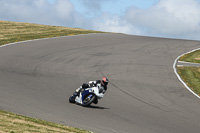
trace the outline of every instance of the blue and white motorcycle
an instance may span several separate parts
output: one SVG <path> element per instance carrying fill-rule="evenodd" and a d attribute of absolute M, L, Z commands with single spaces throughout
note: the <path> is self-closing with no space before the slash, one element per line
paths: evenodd
<path fill-rule="evenodd" d="M 95 87 L 91 87 L 87 88 L 80 92 L 81 93 L 77 96 L 78 95 L 73 95 L 69 97 L 69 102 L 72 103 L 76 103 L 81 105 L 85 107 L 89 106 L 93 103 L 96 104 L 98 103 L 98 99 L 99 99 L 103 98 L 104 94 L 103 92 L 102 94 L 103 90 L 102 92 L 101 87 L 97 86 Z"/>

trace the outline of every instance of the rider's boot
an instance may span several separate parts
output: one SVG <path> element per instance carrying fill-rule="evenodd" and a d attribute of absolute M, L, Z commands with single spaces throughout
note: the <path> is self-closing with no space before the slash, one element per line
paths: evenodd
<path fill-rule="evenodd" d="M 74 97 L 78 96 L 78 94 L 79 93 L 75 92 L 73 94 Z"/>

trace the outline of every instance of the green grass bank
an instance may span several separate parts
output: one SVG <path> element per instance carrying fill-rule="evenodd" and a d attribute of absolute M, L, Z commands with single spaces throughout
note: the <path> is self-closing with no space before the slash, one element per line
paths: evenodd
<path fill-rule="evenodd" d="M 184 66 L 186 67 L 177 67 L 177 70 L 180 76 L 187 85 L 189 87 L 198 95 L 200 96 L 200 67 L 188 67 Z M 196 50 L 196 51 L 186 54 L 180 57 L 179 60 L 180 61 L 195 63 L 200 63 L 200 50 Z"/>
<path fill-rule="evenodd" d="M 182 61 L 196 63 L 200 63 L 200 50 L 196 50 L 196 51 L 186 54 L 180 57 L 179 60 Z"/>
<path fill-rule="evenodd" d="M 182 79 L 187 85 L 189 87 L 198 95 L 200 96 L 200 67 L 177 67 L 178 74 L 180 75 Z"/>

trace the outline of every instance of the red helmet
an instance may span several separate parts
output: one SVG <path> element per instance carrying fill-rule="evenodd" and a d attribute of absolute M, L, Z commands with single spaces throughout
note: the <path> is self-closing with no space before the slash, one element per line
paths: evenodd
<path fill-rule="evenodd" d="M 109 81 L 106 77 L 103 77 L 101 81 L 101 82 L 103 86 L 107 86 L 107 85 Z"/>

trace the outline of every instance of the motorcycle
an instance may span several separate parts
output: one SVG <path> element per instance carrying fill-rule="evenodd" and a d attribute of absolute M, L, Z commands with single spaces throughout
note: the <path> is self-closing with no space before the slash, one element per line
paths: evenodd
<path fill-rule="evenodd" d="M 92 103 L 96 104 L 98 103 L 98 99 L 101 99 L 102 98 L 104 94 L 100 92 L 102 91 L 98 89 L 100 88 L 98 87 L 89 87 L 91 88 L 87 88 L 80 92 L 80 94 L 78 96 L 74 95 L 70 96 L 69 98 L 69 102 L 71 103 L 75 103 L 83 106 L 86 107 L 90 106 Z"/>

